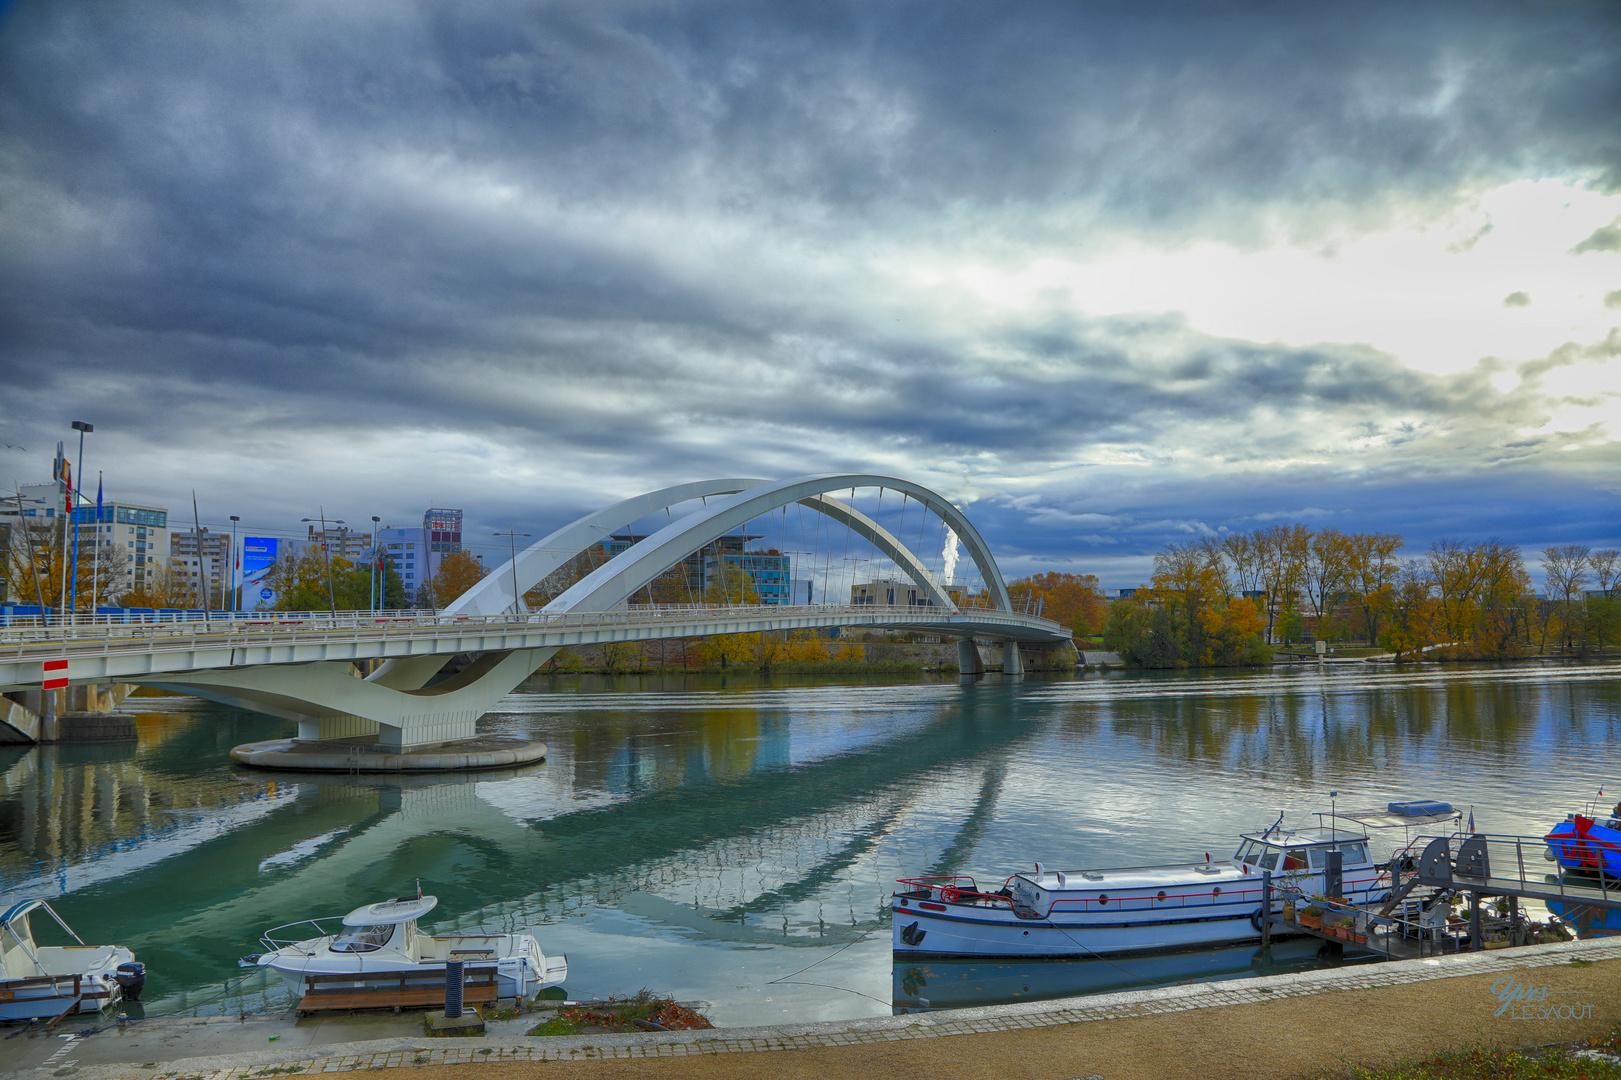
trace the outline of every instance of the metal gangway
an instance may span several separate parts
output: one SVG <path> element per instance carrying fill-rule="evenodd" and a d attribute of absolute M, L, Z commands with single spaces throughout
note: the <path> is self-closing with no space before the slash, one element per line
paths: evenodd
<path fill-rule="evenodd" d="M 1509 919 L 1493 919 L 1514 932 L 1522 928 L 1518 905 L 1520 898 L 1544 902 L 1567 924 L 1604 923 L 1610 911 L 1621 910 L 1621 877 L 1598 863 L 1591 872 L 1561 868 L 1547 838 L 1461 832 L 1450 836 L 1421 836 L 1390 862 L 1391 892 L 1383 902 L 1357 905 L 1332 897 L 1315 897 L 1309 902 L 1324 913 L 1311 922 L 1274 913 L 1270 888 L 1266 889 L 1265 941 L 1274 926 L 1286 933 L 1306 933 L 1346 943 L 1396 959 L 1426 956 L 1462 948 L 1483 949 L 1485 939 L 1482 900 L 1487 897 L 1509 897 Z M 1437 909 L 1416 901 L 1420 890 L 1429 890 L 1430 901 L 1449 893 L 1470 896 L 1468 922 L 1446 919 L 1446 903 Z M 1433 921 L 1424 915 L 1427 909 L 1441 916 Z"/>

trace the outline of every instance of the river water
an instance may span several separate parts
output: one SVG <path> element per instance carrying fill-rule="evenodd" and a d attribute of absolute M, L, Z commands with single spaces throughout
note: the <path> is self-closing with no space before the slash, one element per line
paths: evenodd
<path fill-rule="evenodd" d="M 290 724 L 186 698 L 137 698 L 139 743 L 0 749 L 0 902 L 46 896 L 87 941 L 125 943 L 149 966 L 146 1015 L 257 1012 L 289 1007 L 279 982 L 234 964 L 271 927 L 422 889 L 440 898 L 427 928 L 534 928 L 546 952 L 569 955 L 568 993 L 582 998 L 649 989 L 707 1003 L 720 1026 L 851 1017 L 1320 966 L 1317 943 L 1106 963 L 894 966 L 885 904 L 896 877 L 961 872 L 993 884 L 1035 862 L 1073 868 L 1230 856 L 1237 833 L 1328 808 L 1331 788 L 1342 811 L 1424 796 L 1471 808 L 1481 831 L 1538 835 L 1600 789 L 1621 796 L 1621 665 L 1351 667 L 1228 674 L 1099 674 L 1061 680 L 763 680 L 755 676 L 535 679 L 505 699 L 484 727 L 545 739 L 548 761 L 517 772 L 374 782 L 242 770 L 227 758 L 234 744 L 290 734 Z"/>

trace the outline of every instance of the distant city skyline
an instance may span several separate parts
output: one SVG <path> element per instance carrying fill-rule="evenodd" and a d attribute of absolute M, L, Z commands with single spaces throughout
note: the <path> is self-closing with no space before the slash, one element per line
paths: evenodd
<path fill-rule="evenodd" d="M 964 505 L 1012 578 L 1051 570 L 1096 574 L 1109 591 L 1147 581 L 1153 552 L 1172 542 L 1280 522 L 1403 534 L 1413 555 L 1438 538 L 1499 539 L 1535 556 L 1550 544 L 1621 545 L 1621 114 L 1621 10 L 1612 5 L 1375 4 L 1262 9 L 1243 5 L 867 5 L 403 4 L 383 9 L 151 4 L 78 7 L 25 0 L 0 8 L 0 443 L 0 481 L 41 483 L 72 420 L 88 420 L 83 477 L 132 503 L 198 507 L 209 529 L 292 537 L 316 513 L 409 529 L 428 507 L 466 507 L 465 545 L 493 567 L 506 560 L 499 531 L 544 532 L 617 499 L 687 479 L 865 470 L 916 479 Z"/>

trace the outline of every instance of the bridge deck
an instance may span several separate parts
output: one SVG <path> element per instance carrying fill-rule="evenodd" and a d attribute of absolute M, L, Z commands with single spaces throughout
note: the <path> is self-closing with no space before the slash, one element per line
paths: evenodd
<path fill-rule="evenodd" d="M 597 613 L 472 616 L 395 615 L 370 612 L 298 614 L 244 613 L 188 622 L 86 622 L 49 626 L 25 625 L 0 628 L 0 690 L 39 688 L 45 661 L 68 660 L 65 676 L 73 682 L 139 681 L 142 676 L 223 668 L 485 652 L 769 631 L 855 627 L 905 630 L 1036 643 L 1068 642 L 1069 629 L 1039 617 L 998 610 L 866 605 L 645 606 Z"/>

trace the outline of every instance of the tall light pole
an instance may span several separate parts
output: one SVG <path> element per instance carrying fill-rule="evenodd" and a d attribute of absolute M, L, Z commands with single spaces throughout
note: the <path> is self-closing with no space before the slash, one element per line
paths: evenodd
<path fill-rule="evenodd" d="M 230 579 L 231 610 L 234 614 L 240 610 L 240 599 L 238 582 L 237 527 L 240 517 L 236 515 L 230 515 L 229 519 L 232 523 L 231 530 Z"/>
<path fill-rule="evenodd" d="M 380 517 L 374 515 L 370 517 L 373 524 L 373 547 L 370 555 L 372 592 L 371 610 L 376 611 L 378 607 L 378 575 L 380 556 L 379 534 L 380 530 Z"/>
<path fill-rule="evenodd" d="M 84 435 L 93 431 L 93 425 L 85 422 L 74 420 L 71 427 L 79 433 L 79 444 L 78 463 L 76 467 L 76 480 L 70 480 L 69 501 L 69 511 L 73 526 L 73 539 L 72 564 L 68 610 L 71 615 L 76 609 L 77 583 L 77 566 L 79 535 L 79 516 L 77 512 L 78 492 L 74 490 L 74 483 L 82 484 Z"/>
<path fill-rule="evenodd" d="M 499 536 L 505 536 L 509 538 L 509 548 L 511 555 L 512 584 L 514 597 L 513 610 L 515 616 L 522 616 L 521 598 L 518 587 L 516 568 L 515 539 L 520 537 L 529 538 L 531 534 L 510 531 L 503 533 L 499 532 L 492 535 Z"/>
<path fill-rule="evenodd" d="M 303 518 L 300 523 L 310 523 L 318 520 L 322 527 L 322 549 L 325 554 L 326 570 L 326 575 L 329 597 L 329 611 L 335 615 L 335 599 L 333 591 L 331 568 L 331 559 L 327 534 L 327 521 L 324 517 L 324 507 L 320 507 L 317 512 L 321 515 L 318 519 Z M 332 523 L 338 525 L 347 524 L 341 519 L 332 519 Z"/>

